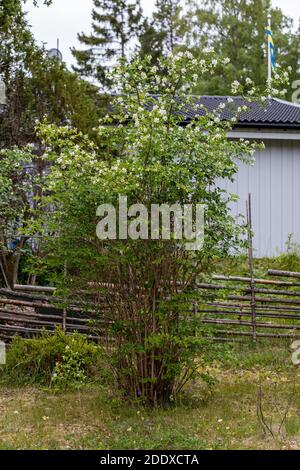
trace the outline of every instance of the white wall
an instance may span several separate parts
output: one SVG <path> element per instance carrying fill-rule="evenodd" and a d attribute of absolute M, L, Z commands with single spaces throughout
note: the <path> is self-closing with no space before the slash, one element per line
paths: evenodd
<path fill-rule="evenodd" d="M 265 149 L 256 153 L 256 162 L 253 167 L 240 162 L 238 174 L 234 183 L 227 181 L 221 184 L 228 192 L 239 195 L 239 202 L 232 204 L 233 215 L 244 214 L 249 191 L 252 195 L 252 207 L 253 229 L 255 233 L 254 243 L 255 257 L 275 256 L 285 251 L 289 234 L 293 234 L 293 241 L 300 243 L 300 142 L 285 140 L 267 140 Z"/>

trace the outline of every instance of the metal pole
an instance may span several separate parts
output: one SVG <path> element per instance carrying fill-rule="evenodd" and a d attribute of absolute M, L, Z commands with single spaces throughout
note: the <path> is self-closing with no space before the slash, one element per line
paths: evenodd
<path fill-rule="evenodd" d="M 247 218 L 248 240 L 248 251 L 249 265 L 250 279 L 251 301 L 251 306 L 252 328 L 252 332 L 253 342 L 256 343 L 257 336 L 256 329 L 256 313 L 255 284 L 253 266 L 253 246 L 252 223 L 252 217 L 251 196 L 250 192 L 248 196 L 248 200 L 246 203 Z"/>

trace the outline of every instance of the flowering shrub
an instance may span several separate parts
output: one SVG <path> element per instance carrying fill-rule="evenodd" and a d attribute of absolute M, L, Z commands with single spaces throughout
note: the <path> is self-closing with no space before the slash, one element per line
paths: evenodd
<path fill-rule="evenodd" d="M 112 111 L 102 121 L 97 131 L 101 144 L 97 147 L 71 128 L 40 127 L 39 131 L 46 148 L 45 158 L 52 162 L 49 178 L 49 195 L 43 201 L 54 209 L 41 219 L 41 228 L 46 227 L 46 233 L 55 233 L 43 248 L 48 255 L 47 262 L 61 272 L 61 281 L 70 291 L 73 299 L 77 296 L 102 314 L 103 303 L 109 326 L 105 331 L 107 338 L 106 353 L 118 387 L 127 399 L 138 399 L 151 404 L 163 404 L 175 396 L 196 371 L 194 359 L 203 346 L 199 318 L 191 314 L 190 298 L 195 296 L 192 288 L 214 256 L 224 256 L 240 243 L 241 229 L 231 215 L 228 206 L 232 196 L 226 196 L 218 184 L 219 179 L 235 177 L 238 159 L 251 163 L 258 144 L 243 140 L 229 140 L 228 135 L 239 115 L 245 108 L 232 109 L 231 98 L 213 111 L 200 108 L 189 93 L 200 77 L 213 75 L 219 61 L 213 51 L 207 50 L 198 61 L 189 52 L 161 59 L 156 67 L 151 65 L 151 58 L 136 59 L 115 69 L 112 76 L 116 89 L 116 96 L 111 106 Z M 203 249 L 192 253 L 185 250 L 185 240 L 145 240 L 140 237 L 136 240 L 99 240 L 96 236 L 96 208 L 102 204 L 112 204 L 116 207 L 120 195 L 127 196 L 128 205 L 141 203 L 148 208 L 153 204 L 204 204 L 206 208 L 205 239 Z M 259 99 L 254 86 L 249 80 L 243 85 L 234 83 L 234 90 L 242 93 L 246 100 Z M 73 359 L 69 357 L 62 368 L 76 375 L 77 369 L 69 366 Z M 229 108 L 231 117 L 227 120 L 221 119 L 225 108 Z M 186 120 L 187 111 L 194 111 L 196 118 L 191 121 Z M 68 273 L 63 269 L 67 262 Z"/>

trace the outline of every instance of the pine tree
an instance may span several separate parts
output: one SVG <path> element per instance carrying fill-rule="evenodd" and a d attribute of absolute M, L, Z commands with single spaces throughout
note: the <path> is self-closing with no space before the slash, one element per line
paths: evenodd
<path fill-rule="evenodd" d="M 178 44 L 180 40 L 181 36 L 182 24 L 180 17 L 182 9 L 181 4 L 181 0 L 156 0 L 155 9 L 153 16 L 153 24 L 158 34 L 161 34 L 164 48 L 164 52 L 173 52 Z"/>
<path fill-rule="evenodd" d="M 146 55 L 152 56 L 153 63 L 157 62 L 158 58 L 176 50 L 182 42 L 184 36 L 186 31 L 186 19 L 184 15 L 182 15 L 182 0 L 156 0 L 155 8 L 151 20 L 145 20 L 143 31 L 140 37 L 140 54 L 142 57 Z"/>
<path fill-rule="evenodd" d="M 160 32 L 155 28 L 153 18 L 152 20 L 146 19 L 143 25 L 142 33 L 139 38 L 139 53 L 142 58 L 146 56 L 151 56 L 153 65 L 157 64 L 159 58 L 161 58 L 164 54 L 164 44 L 165 34 L 162 32 Z"/>
<path fill-rule="evenodd" d="M 110 69 L 111 65 L 121 58 L 127 58 L 135 39 L 139 36 L 142 26 L 142 12 L 140 0 L 94 0 L 94 8 L 92 12 L 92 32 L 89 36 L 83 33 L 78 34 L 79 41 L 88 48 L 84 50 L 77 50 L 73 47 L 72 52 L 77 61 L 77 65 L 73 69 L 85 77 L 94 77 L 104 86 L 108 85 L 107 73 Z"/>

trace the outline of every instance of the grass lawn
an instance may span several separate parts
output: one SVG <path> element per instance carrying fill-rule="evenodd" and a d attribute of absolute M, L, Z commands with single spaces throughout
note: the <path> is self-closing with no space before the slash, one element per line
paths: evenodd
<path fill-rule="evenodd" d="M 242 345 L 234 347 L 220 346 L 220 358 L 215 354 L 213 359 L 207 362 L 202 371 L 208 373 L 216 381 L 212 386 L 200 381 L 189 388 L 181 401 L 166 409 L 151 410 L 122 403 L 99 385 L 93 385 L 76 392 L 56 392 L 46 389 L 29 387 L 21 388 L 0 387 L 0 449 L 97 449 L 101 450 L 150 449 L 271 449 L 275 448 L 292 449 L 300 449 L 300 370 L 291 364 L 291 354 L 287 344 L 274 343 L 255 347 Z M 269 433 L 265 436 L 257 417 L 257 397 L 260 382 L 262 391 L 262 406 L 266 419 L 273 431 L 274 437 Z M 278 430 L 285 414 L 287 415 L 279 435 Z"/>

